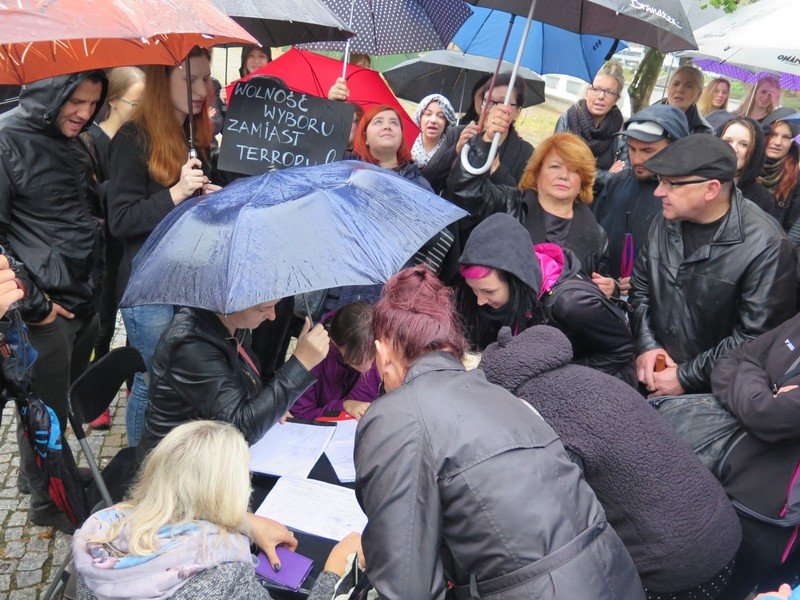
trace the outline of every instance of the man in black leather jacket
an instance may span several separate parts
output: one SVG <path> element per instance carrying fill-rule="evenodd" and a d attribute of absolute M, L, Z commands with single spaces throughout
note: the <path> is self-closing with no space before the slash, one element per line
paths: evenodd
<path fill-rule="evenodd" d="M 22 263 L 32 283 L 22 314 L 29 326 L 29 339 L 38 352 L 38 359 L 34 367 L 34 391 L 56 412 L 64 427 L 67 411 L 66 394 L 71 380 L 77 377 L 87 365 L 97 332 L 97 290 L 102 264 L 102 233 L 93 202 L 96 198 L 90 162 L 77 136 L 91 124 L 107 92 L 107 80 L 101 71 L 50 78 L 27 85 L 22 90 L 18 107 L 0 118 L 0 242 L 8 254 Z M 32 495 L 30 504 L 31 518 L 36 524 L 60 526 L 63 516 L 50 501 L 45 480 L 40 478 L 28 443 L 21 443 L 21 472 L 27 474 Z"/>
<path fill-rule="evenodd" d="M 637 376 L 653 396 L 706 392 L 710 390 L 710 374 L 718 359 L 730 349 L 773 328 L 794 314 L 796 291 L 795 259 L 791 245 L 777 223 L 742 195 L 733 185 L 737 159 L 731 148 L 710 134 L 695 134 L 674 142 L 644 164 L 645 168 L 658 176 L 660 182 L 654 193 L 662 200 L 663 213 L 652 221 L 648 242 L 641 246 L 634 270 L 631 299 L 633 305 L 637 352 Z M 654 366 L 658 354 L 666 355 L 667 369 L 655 373 Z"/>

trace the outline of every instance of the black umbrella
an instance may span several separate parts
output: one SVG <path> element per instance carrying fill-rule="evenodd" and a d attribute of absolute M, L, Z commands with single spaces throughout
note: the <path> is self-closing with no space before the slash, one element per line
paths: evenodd
<path fill-rule="evenodd" d="M 479 80 L 495 71 L 497 63 L 495 59 L 463 53 L 451 50 L 442 50 L 428 53 L 424 56 L 406 61 L 382 73 L 385 79 L 399 97 L 418 102 L 424 97 L 433 93 L 440 93 L 449 99 L 462 113 L 465 96 Z M 520 66 L 519 73 L 526 81 L 525 107 L 536 105 L 545 101 L 545 82 L 536 72 Z M 501 70 L 510 72 L 514 64 L 503 60 Z M 472 98 L 467 98 L 466 102 L 472 102 Z"/>
<path fill-rule="evenodd" d="M 532 19 L 582 34 L 596 34 L 644 44 L 664 52 L 672 52 L 697 48 L 689 21 L 679 0 L 563 0 L 555 1 L 527 0 L 468 0 L 471 4 L 525 16 L 527 20 L 504 103 L 510 103 L 513 87 Z M 468 160 L 469 146 L 465 145 L 461 153 L 462 165 L 469 173 L 477 175 L 488 171 L 496 155 L 500 137 L 498 132 L 494 138 L 486 164 L 478 168 L 473 167 Z"/>
<path fill-rule="evenodd" d="M 320 0 L 212 0 L 218 9 L 230 16 L 261 43 L 264 47 L 276 47 L 307 42 L 317 42 L 344 41 L 354 35 L 340 19 Z"/>

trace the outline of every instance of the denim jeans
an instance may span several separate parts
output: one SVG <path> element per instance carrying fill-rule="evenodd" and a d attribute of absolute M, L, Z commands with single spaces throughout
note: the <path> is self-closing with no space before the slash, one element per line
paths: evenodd
<path fill-rule="evenodd" d="M 144 429 L 145 415 L 148 399 L 148 386 L 153 357 L 158 341 L 171 322 L 175 312 L 173 305 L 143 305 L 120 309 L 122 315 L 130 345 L 139 352 L 147 369 L 147 374 L 139 373 L 135 375 L 131 393 L 127 403 L 126 416 L 126 430 L 128 446 L 137 446 L 141 439 Z"/>

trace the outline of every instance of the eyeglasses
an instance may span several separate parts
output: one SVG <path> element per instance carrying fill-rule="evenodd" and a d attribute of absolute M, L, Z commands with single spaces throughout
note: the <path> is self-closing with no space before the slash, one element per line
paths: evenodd
<path fill-rule="evenodd" d="M 501 101 L 499 101 L 487 99 L 488 100 L 484 100 L 482 104 L 484 108 L 490 109 L 497 105 L 501 105 L 504 103 Z M 507 105 L 515 109 L 519 108 L 519 104 L 518 104 L 512 102 Z"/>
<path fill-rule="evenodd" d="M 661 186 L 667 191 L 671 191 L 675 187 L 677 187 L 695 184 L 711 181 L 710 179 L 697 179 L 685 181 L 673 181 L 660 176 L 657 177 L 657 178 Z"/>
<path fill-rule="evenodd" d="M 131 101 L 124 98 L 118 98 L 118 100 L 123 102 L 134 108 L 139 104 L 139 102 Z"/>
<path fill-rule="evenodd" d="M 592 95 L 600 96 L 605 95 L 615 97 L 615 98 L 620 96 L 619 92 L 612 90 L 593 86 L 589 86 L 588 90 Z"/>

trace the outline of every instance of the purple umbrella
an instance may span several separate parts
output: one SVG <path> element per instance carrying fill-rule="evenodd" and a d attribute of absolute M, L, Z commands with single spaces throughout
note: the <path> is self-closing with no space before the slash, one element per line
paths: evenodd
<path fill-rule="evenodd" d="M 629 221 L 630 217 L 630 212 L 626 212 L 625 220 L 626 222 L 626 230 L 621 257 L 620 270 L 620 278 L 626 278 L 632 276 L 635 260 L 635 248 L 633 235 L 630 231 Z"/>
<path fill-rule="evenodd" d="M 703 70 L 741 81 L 750 84 L 755 84 L 766 75 L 776 76 L 780 77 L 781 89 L 800 90 L 800 76 L 787 73 L 775 73 L 767 71 L 758 72 L 749 70 L 743 67 L 711 59 L 693 59 L 693 64 Z"/>

